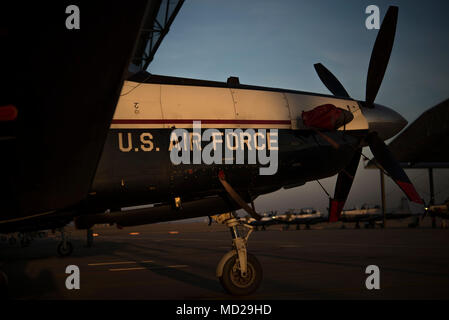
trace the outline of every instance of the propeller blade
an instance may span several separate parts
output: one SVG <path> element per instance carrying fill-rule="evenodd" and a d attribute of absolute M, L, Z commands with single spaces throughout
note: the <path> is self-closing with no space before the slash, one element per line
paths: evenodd
<path fill-rule="evenodd" d="M 333 74 L 325 67 L 320 63 L 316 63 L 314 67 L 319 77 L 323 83 L 329 90 L 330 92 L 336 96 L 348 98 L 350 98 L 349 94 L 347 92 L 343 86 Z"/>
<path fill-rule="evenodd" d="M 367 106 L 372 107 L 384 77 L 389 61 L 393 46 L 396 30 L 398 15 L 398 7 L 394 6 L 390 6 L 385 16 L 375 42 L 371 57 L 367 76 L 366 91 L 366 100 Z"/>
<path fill-rule="evenodd" d="M 376 133 L 371 133 L 368 137 L 368 143 L 371 150 L 376 160 L 391 177 L 394 181 L 401 189 L 403 191 L 410 201 L 420 204 L 424 204 L 424 203 L 406 174 L 394 157 L 384 142 L 379 137 Z"/>
<path fill-rule="evenodd" d="M 329 216 L 329 222 L 337 222 L 340 216 L 353 183 L 354 177 L 356 173 L 360 160 L 361 154 L 362 149 L 358 149 L 348 165 L 338 176 L 333 199 L 330 199 Z"/>

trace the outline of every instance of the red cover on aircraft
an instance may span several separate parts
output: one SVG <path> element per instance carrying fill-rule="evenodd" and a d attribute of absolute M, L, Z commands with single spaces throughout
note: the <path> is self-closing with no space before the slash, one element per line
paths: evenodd
<path fill-rule="evenodd" d="M 12 121 L 16 119 L 17 117 L 18 112 L 16 107 L 12 105 L 7 105 L 5 106 L 0 106 L 0 121 Z"/>
<path fill-rule="evenodd" d="M 329 216 L 328 218 L 329 222 L 338 222 L 339 219 L 345 203 L 345 201 L 340 201 L 332 199 L 330 201 Z"/>
<path fill-rule="evenodd" d="M 320 129 L 333 130 L 337 129 L 340 126 L 337 124 L 341 123 L 341 118 L 344 110 L 338 108 L 331 104 L 326 104 L 317 107 L 310 111 L 303 112 L 302 115 L 303 122 L 306 126 Z"/>

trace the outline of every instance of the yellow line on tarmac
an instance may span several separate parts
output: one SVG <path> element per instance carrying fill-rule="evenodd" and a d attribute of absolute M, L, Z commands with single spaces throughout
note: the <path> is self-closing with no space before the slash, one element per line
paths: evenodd
<path fill-rule="evenodd" d="M 132 261 L 123 261 L 121 262 L 111 262 L 97 263 L 87 264 L 90 266 L 96 266 L 111 265 L 128 264 L 135 264 L 138 262 Z"/>
<path fill-rule="evenodd" d="M 167 266 L 167 268 L 184 268 L 189 266 L 187 265 L 170 265 L 172 266 Z"/>
<path fill-rule="evenodd" d="M 146 269 L 148 270 L 157 269 L 176 268 L 184 268 L 189 266 L 187 265 L 169 265 L 171 266 L 152 267 L 148 268 L 142 267 L 122 268 L 116 268 L 110 269 L 108 270 L 112 272 L 119 271 L 127 271 L 142 270 Z"/>
<path fill-rule="evenodd" d="M 137 261 L 117 261 L 115 262 L 110 262 L 92 263 L 87 265 L 90 266 L 95 266 L 112 265 L 129 264 L 138 264 L 139 262 Z M 141 264 L 142 263 L 151 263 L 154 261 L 150 260 L 145 260 L 147 261 L 140 261 Z"/>
<path fill-rule="evenodd" d="M 109 271 L 123 271 L 138 270 L 142 270 L 147 268 L 141 267 L 135 267 L 133 268 L 123 268 L 109 269 Z"/>

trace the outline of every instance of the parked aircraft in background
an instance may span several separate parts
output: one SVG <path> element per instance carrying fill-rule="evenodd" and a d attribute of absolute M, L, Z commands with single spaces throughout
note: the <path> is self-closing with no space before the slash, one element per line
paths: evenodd
<path fill-rule="evenodd" d="M 443 228 L 447 228 L 448 224 L 447 220 L 449 219 L 449 197 L 443 204 L 437 205 L 431 205 L 425 208 L 425 215 L 422 217 L 424 218 L 428 216 L 432 218 L 433 218 L 437 217 L 442 219 L 442 226 Z"/>
<path fill-rule="evenodd" d="M 324 222 L 328 222 L 328 217 L 323 215 L 318 211 L 312 208 L 304 208 L 298 211 L 291 209 L 284 213 L 280 214 L 276 211 L 272 211 L 269 213 L 264 213 L 261 219 L 257 220 L 249 216 L 239 219 L 244 223 L 254 227 L 256 231 L 260 229 L 265 231 L 267 227 L 275 225 L 279 225 L 284 226 L 284 230 L 288 230 L 290 225 L 296 225 L 296 229 L 299 230 L 301 225 L 305 225 L 307 229 L 312 225 L 317 223 Z"/>
<path fill-rule="evenodd" d="M 316 211 L 315 209 L 311 208 L 304 208 L 297 212 L 295 210 L 291 210 L 284 214 L 275 216 L 274 219 L 278 221 L 279 224 L 285 224 L 284 230 L 288 230 L 290 225 L 295 225 L 297 230 L 299 230 L 301 225 L 305 225 L 306 229 L 309 229 L 311 225 L 323 222 L 328 221 L 328 217 L 323 215 L 320 211 Z"/>
<path fill-rule="evenodd" d="M 374 205 L 364 204 L 358 209 L 343 210 L 340 221 L 344 223 L 355 223 L 355 228 L 360 228 L 360 222 L 365 222 L 365 228 L 373 228 L 376 222 L 383 221 L 384 217 L 381 209 L 379 205 Z M 389 210 L 385 213 L 385 220 L 395 220 L 408 218 L 414 216 L 418 217 L 422 214 L 418 213 L 413 213 L 410 209 L 409 203 L 406 198 L 402 198 L 399 207 L 395 209 Z"/>

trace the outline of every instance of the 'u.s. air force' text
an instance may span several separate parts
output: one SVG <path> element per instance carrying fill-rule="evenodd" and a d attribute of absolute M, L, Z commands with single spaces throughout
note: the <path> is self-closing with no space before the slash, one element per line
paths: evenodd
<path fill-rule="evenodd" d="M 257 131 L 249 132 L 240 129 L 239 131 L 230 133 L 220 132 L 213 134 L 210 141 L 215 149 L 222 144 L 226 144 L 231 150 L 247 149 L 248 150 L 277 150 L 277 132 L 261 132 Z M 161 148 L 151 132 L 117 132 L 118 143 L 118 147 L 121 152 L 137 152 L 141 151 L 146 152 L 159 152 Z M 194 145 L 200 144 L 201 138 L 194 132 L 188 132 L 182 142 L 177 140 L 172 137 L 166 137 L 170 140 L 167 148 L 169 152 L 181 142 L 184 149 L 188 149 L 189 144 L 190 146 L 189 150 L 193 150 Z M 265 143 L 258 141 L 267 141 Z M 203 147 L 198 146 L 200 150 Z"/>
<path fill-rule="evenodd" d="M 239 128 L 235 129 L 226 129 L 222 130 L 214 129 L 201 130 L 201 122 L 194 122 L 192 131 L 184 129 L 173 129 L 169 135 L 158 132 L 158 139 L 157 143 L 161 146 L 168 142 L 168 150 L 170 154 L 170 160 L 175 165 L 186 164 L 184 165 L 196 164 L 217 165 L 248 164 L 259 165 L 259 175 L 272 175 L 276 174 L 278 167 L 278 129 L 254 129 L 250 128 L 243 130 Z M 147 152 L 155 150 L 160 152 L 161 148 L 155 145 L 155 140 L 153 136 L 150 132 L 146 132 L 140 133 L 139 141 L 136 143 L 132 132 L 122 133 L 124 132 L 118 132 L 118 146 L 121 152 L 129 152 L 133 150 L 137 152 L 141 150 Z"/>

